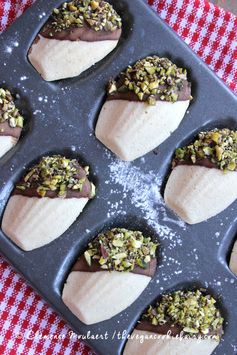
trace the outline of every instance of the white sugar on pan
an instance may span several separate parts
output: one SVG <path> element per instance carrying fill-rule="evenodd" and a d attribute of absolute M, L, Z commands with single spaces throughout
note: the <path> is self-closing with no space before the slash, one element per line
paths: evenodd
<path fill-rule="evenodd" d="M 162 183 L 161 177 L 153 171 L 149 171 L 148 173 L 143 172 L 141 168 L 135 167 L 130 163 L 116 160 L 111 162 L 109 166 L 110 174 L 110 178 L 112 182 L 121 186 L 125 194 L 128 193 L 132 203 L 136 208 L 142 212 L 142 216 L 146 219 L 148 224 L 157 231 L 160 238 L 169 239 L 170 243 L 169 247 L 172 248 L 177 245 L 182 245 L 182 240 L 180 236 L 169 227 L 167 225 L 167 220 L 182 229 L 186 229 L 185 223 L 178 218 L 174 219 L 169 218 L 166 213 L 165 204 L 160 192 Z"/>

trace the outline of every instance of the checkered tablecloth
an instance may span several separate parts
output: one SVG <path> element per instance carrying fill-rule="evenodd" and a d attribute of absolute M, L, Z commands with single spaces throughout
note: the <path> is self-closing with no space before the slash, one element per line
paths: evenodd
<path fill-rule="evenodd" d="M 69 339 L 72 335 L 69 328 L 54 312 L 26 283 L 12 268 L 4 259 L 0 257 L 0 355 L 17 354 L 31 355 L 82 354 L 91 354 L 90 350 L 80 342 L 74 339 Z M 159 14 L 184 40 L 218 75 L 231 89 L 237 93 L 237 17 L 209 3 L 205 0 L 148 0 L 149 3 Z M 21 15 L 24 10 L 32 4 L 34 0 L 0 0 L 0 31 L 2 31 L 13 22 L 15 18 Z M 51 335 L 55 339 L 50 339 Z"/>

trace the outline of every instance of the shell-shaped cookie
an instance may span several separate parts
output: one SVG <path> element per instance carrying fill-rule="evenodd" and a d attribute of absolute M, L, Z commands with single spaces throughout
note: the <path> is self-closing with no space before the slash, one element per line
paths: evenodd
<path fill-rule="evenodd" d="M 171 209 L 181 218 L 186 222 L 190 224 L 195 224 L 206 220 L 218 214 L 224 210 L 236 200 L 237 196 L 237 172 L 234 171 L 224 172 L 219 169 L 193 165 L 178 165 L 172 170 L 165 188 L 164 197 L 167 206 Z"/>
<path fill-rule="evenodd" d="M 2 226 L 3 232 L 22 249 L 28 251 L 42 246 L 49 243 L 64 233 L 76 219 L 82 211 L 88 201 L 88 198 L 69 198 L 65 199 L 59 198 L 51 198 L 45 197 L 43 198 L 14 195 L 10 197 L 3 217 Z"/>
<path fill-rule="evenodd" d="M 95 133 L 97 138 L 108 148 L 120 158 L 126 161 L 131 161 L 144 155 L 158 146 L 169 137 L 172 132 L 176 130 L 183 118 L 190 102 L 190 100 L 173 102 L 160 101 L 154 106 L 148 104 L 144 102 L 131 101 L 125 100 L 111 100 L 105 102 L 100 113 L 96 127 Z"/>
<path fill-rule="evenodd" d="M 131 305 L 140 295 L 146 287 L 151 279 L 152 278 L 147 276 L 128 272 L 109 271 L 87 272 L 74 271 L 69 274 L 63 290 L 62 299 L 69 309 L 84 323 L 88 325 L 103 321 L 109 319 L 122 311 Z"/>
<path fill-rule="evenodd" d="M 39 35 L 37 39 L 32 45 L 28 55 L 29 60 L 45 81 L 53 81 L 77 76 L 105 57 L 117 46 L 118 40 L 109 40 L 92 42 L 82 41 L 59 40 L 55 39 L 49 39 Z"/>

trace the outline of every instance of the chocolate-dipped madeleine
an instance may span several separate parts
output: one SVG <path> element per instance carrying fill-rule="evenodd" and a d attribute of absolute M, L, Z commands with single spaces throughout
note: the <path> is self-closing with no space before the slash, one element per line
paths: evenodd
<path fill-rule="evenodd" d="M 157 244 L 153 243 L 150 237 L 145 237 L 140 231 L 132 231 L 122 228 L 115 228 L 99 235 L 89 244 L 83 256 L 78 259 L 67 278 L 66 282 L 63 289 L 62 297 L 63 301 L 72 312 L 84 323 L 89 325 L 109 319 L 124 310 L 136 300 L 146 287 L 155 273 L 157 261 L 155 256 Z"/>
<path fill-rule="evenodd" d="M 59 155 L 54 155 L 41 158 L 39 163 L 31 168 L 28 172 L 16 185 L 8 202 L 3 216 L 2 225 L 2 229 L 5 234 L 22 249 L 28 251 L 42 246 L 49 243 L 64 233 L 76 219 L 82 211 L 89 199 L 93 198 L 95 194 L 95 187 L 87 178 L 89 167 L 82 168 L 76 159 L 68 159 Z"/>
<path fill-rule="evenodd" d="M 215 129 L 208 131 L 200 132 L 196 140 L 187 146 L 176 149 L 175 156 L 173 160 L 173 168 L 165 188 L 164 197 L 166 204 L 179 216 L 187 223 L 192 224 L 201 222 L 216 215 L 225 209 L 236 200 L 237 196 L 237 131 L 226 128 L 222 129 Z"/>
<path fill-rule="evenodd" d="M 231 271 L 237 276 L 237 241 L 235 241 L 232 251 L 229 265 Z"/>
<path fill-rule="evenodd" d="M 125 347 L 124 355 L 175 355 L 173 354 L 181 355 L 211 355 L 214 350 L 218 345 L 223 332 L 222 326 L 223 322 L 220 312 L 216 306 L 216 300 L 211 296 L 205 294 L 199 290 L 194 291 L 176 291 L 172 293 L 163 295 L 161 299 L 157 301 L 156 306 L 150 306 L 146 312 L 142 316 L 141 320 L 136 326 L 132 334 Z"/>
<path fill-rule="evenodd" d="M 178 126 L 183 118 L 191 100 L 191 85 L 187 79 L 187 70 L 179 68 L 168 59 L 155 56 L 151 56 L 140 60 L 120 74 L 117 79 L 109 83 L 107 93 L 107 99 L 101 110 L 96 127 L 95 133 L 97 138 L 108 148 L 120 158 L 127 161 L 131 161 L 145 154 L 154 149 L 170 136 L 170 135 Z"/>
<path fill-rule="evenodd" d="M 12 96 L 9 90 L 6 90 L 0 87 L 0 157 L 1 157 L 14 146 L 15 146 L 19 139 L 23 127 L 24 121 L 23 117 L 20 115 L 19 111 L 16 107 Z"/>
<path fill-rule="evenodd" d="M 52 81 L 77 76 L 90 67 L 105 57 L 116 47 L 121 35 L 122 22 L 120 17 L 114 9 L 111 4 L 105 1 L 95 0 L 74 0 L 70 2 L 65 2 L 58 8 L 54 9 L 49 19 L 39 33 L 33 43 L 29 51 L 28 56 L 30 62 L 46 81 Z"/>

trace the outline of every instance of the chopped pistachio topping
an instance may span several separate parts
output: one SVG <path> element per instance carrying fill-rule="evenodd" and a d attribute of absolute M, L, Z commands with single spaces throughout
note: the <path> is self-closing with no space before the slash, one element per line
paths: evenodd
<path fill-rule="evenodd" d="M 224 320 L 216 306 L 216 301 L 211 295 L 206 295 L 199 290 L 193 291 L 178 291 L 163 295 L 161 299 L 154 307 L 150 306 L 142 318 L 149 321 L 154 325 L 162 325 L 168 322 L 174 324 L 176 324 L 182 327 L 184 332 L 192 334 L 197 334 L 206 335 L 211 333 L 219 340 L 220 331 Z"/>
<path fill-rule="evenodd" d="M 100 234 L 88 245 L 88 249 L 85 251 L 84 256 L 89 266 L 93 260 L 98 262 L 101 268 L 106 270 L 127 271 L 132 271 L 136 265 L 137 266 L 145 269 L 153 258 L 155 258 L 156 249 L 158 245 L 157 243 L 153 243 L 150 237 L 144 237 L 140 231 L 132 231 L 121 228 L 115 228 L 102 234 Z"/>
<path fill-rule="evenodd" d="M 175 156 L 173 163 L 174 167 L 177 161 L 188 161 L 194 164 L 198 163 L 199 160 L 207 159 L 213 163 L 218 168 L 225 171 L 232 171 L 237 170 L 237 131 L 231 130 L 227 128 L 222 129 L 215 129 L 208 131 L 200 132 L 197 139 L 189 145 L 181 148 L 176 149 Z"/>
<path fill-rule="evenodd" d="M 48 191 L 53 191 L 57 193 L 58 197 L 65 197 L 68 189 L 79 192 L 82 191 L 84 183 L 86 182 L 86 176 L 89 172 L 88 166 L 84 169 L 80 167 L 79 162 L 75 159 L 69 159 L 63 156 L 57 155 L 42 157 L 39 163 L 29 170 L 20 183 L 16 185 L 16 189 L 23 191 L 30 188 L 36 189 L 39 196 L 44 197 Z M 92 189 L 93 184 L 91 184 L 91 196 L 94 190 Z"/>
<path fill-rule="evenodd" d="M 105 1 L 85 0 L 75 0 L 70 2 L 64 2 L 59 8 L 55 8 L 51 16 L 52 22 L 51 20 L 50 27 L 56 32 L 61 32 L 61 31 L 72 27 L 79 28 L 83 27 L 85 23 L 90 26 L 93 30 L 98 31 L 102 30 L 111 32 L 122 27 L 122 22 L 121 18 L 114 9 L 109 3 Z"/>
<path fill-rule="evenodd" d="M 22 116 L 20 114 L 14 103 L 13 98 L 9 90 L 6 90 L 2 88 L 0 88 L 0 123 L 5 123 L 3 122 L 8 121 L 9 126 L 13 128 L 18 127 L 23 128 L 24 120 Z"/>
<path fill-rule="evenodd" d="M 145 101 L 150 105 L 155 105 L 157 97 L 158 98 L 163 101 L 176 102 L 178 99 L 178 94 L 184 83 L 187 79 L 187 69 L 179 68 L 168 59 L 166 58 L 161 58 L 157 56 L 150 56 L 138 61 L 132 66 L 128 66 L 124 73 L 123 71 L 116 81 L 110 81 L 108 88 L 108 94 L 112 95 L 117 92 L 120 93 L 129 91 L 136 94 L 140 101 Z"/>

